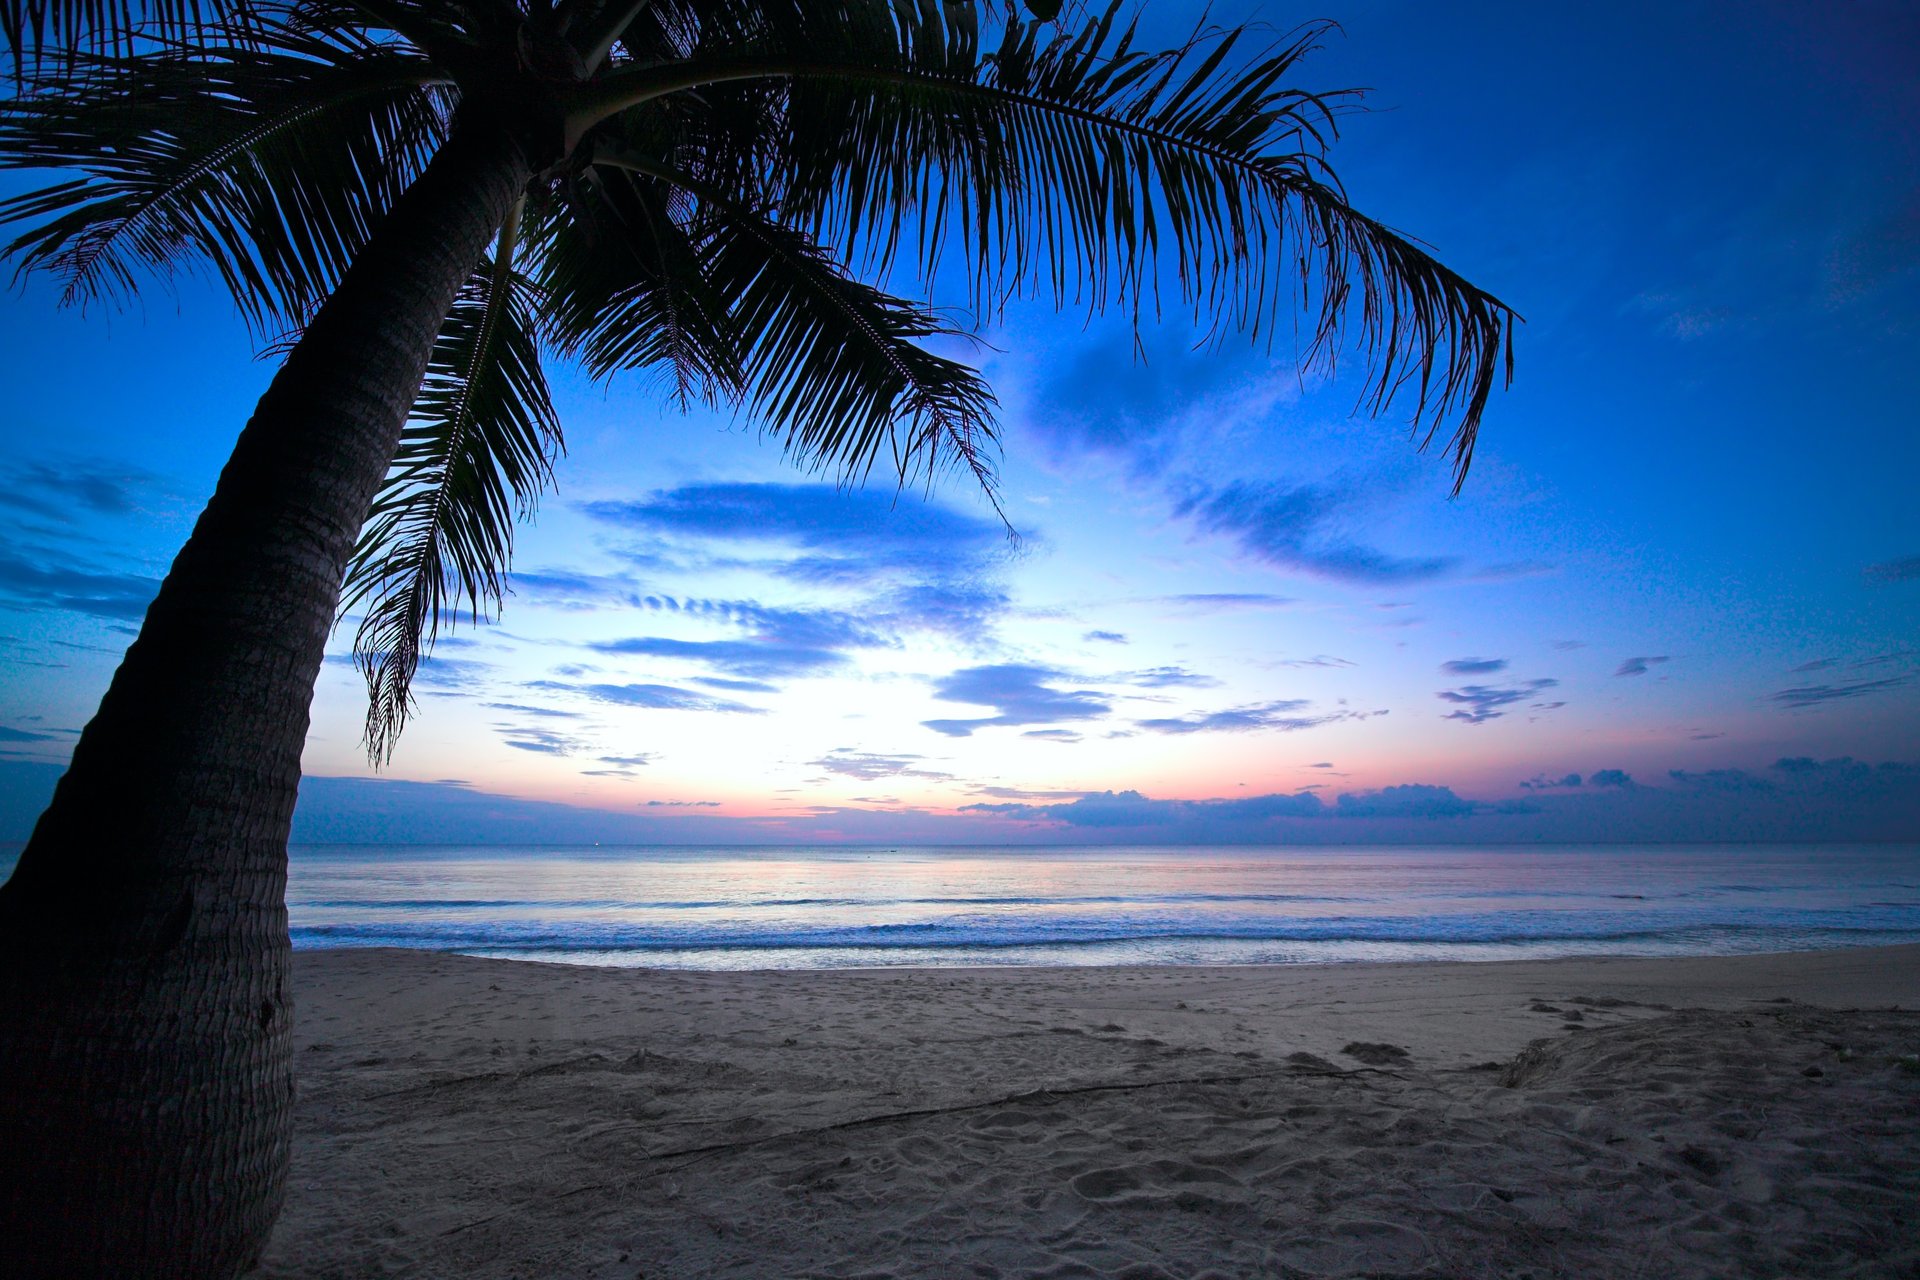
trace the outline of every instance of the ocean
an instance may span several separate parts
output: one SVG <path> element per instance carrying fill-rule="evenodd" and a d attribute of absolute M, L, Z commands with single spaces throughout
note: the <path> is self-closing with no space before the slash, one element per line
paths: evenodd
<path fill-rule="evenodd" d="M 1720 954 L 1920 942 L 1920 845 L 1784 846 L 1371 847 L 1367 848 L 849 848 L 295 847 L 288 894 L 295 948 L 397 946 L 576 964 L 726 969 L 884 966 L 1222 964 L 1504 959 L 1605 954 L 1648 956 Z"/>

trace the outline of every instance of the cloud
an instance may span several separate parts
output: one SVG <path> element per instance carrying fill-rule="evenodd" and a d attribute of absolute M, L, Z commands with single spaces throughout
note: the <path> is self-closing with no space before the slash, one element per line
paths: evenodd
<path fill-rule="evenodd" d="M 5 484 L 0 484 L 0 505 L 67 522 L 80 512 L 112 516 L 129 514 L 138 508 L 134 492 L 158 487 L 158 477 L 124 464 L 95 460 L 68 460 L 58 464 L 38 463 L 16 466 Z"/>
<path fill-rule="evenodd" d="M 693 691 L 666 685 L 641 683 L 621 685 L 605 683 L 575 685 L 543 680 L 530 682 L 527 687 L 555 692 L 575 693 L 607 704 L 658 710 L 676 710 L 744 714 L 764 714 L 764 709 L 701 694 Z"/>
<path fill-rule="evenodd" d="M 1526 681 L 1514 686 L 1467 685 L 1458 689 L 1438 691 L 1436 697 L 1456 705 L 1460 708 L 1441 717 L 1478 725 L 1507 714 L 1506 708 L 1524 702 L 1542 690 L 1557 686 L 1559 682 L 1551 677 Z"/>
<path fill-rule="evenodd" d="M 1082 636 L 1083 641 L 1092 642 L 1102 642 L 1118 644 L 1128 644 L 1128 638 L 1125 634 L 1106 630 L 1090 630 Z"/>
<path fill-rule="evenodd" d="M 489 702 L 482 705 L 490 709 L 514 712 L 544 717 L 581 719 L 583 713 L 552 708 L 505 702 Z"/>
<path fill-rule="evenodd" d="M 919 767 L 926 757 L 914 754 L 889 755 L 860 752 L 847 748 L 837 748 L 821 758 L 807 763 L 836 775 L 866 781 L 892 777 L 910 777 L 945 781 L 953 776 L 949 773 Z"/>
<path fill-rule="evenodd" d="M 51 741 L 55 740 L 54 735 L 18 729 L 7 726 L 0 726 L 0 743 L 25 743 Z"/>
<path fill-rule="evenodd" d="M 584 749 L 585 744 L 576 737 L 530 726 L 501 726 L 502 739 L 507 746 L 528 752 L 560 756 L 570 756 Z"/>
<path fill-rule="evenodd" d="M 1156 733 L 1180 735 L 1202 732 L 1233 732 L 1257 730 L 1298 731 L 1344 720 L 1365 718 L 1365 714 L 1345 711 L 1315 715 L 1299 714 L 1313 704 L 1306 700 L 1290 699 L 1247 705 L 1209 713 L 1195 713 L 1184 717 L 1147 719 L 1136 722 L 1138 728 Z"/>
<path fill-rule="evenodd" d="M 1870 696 L 1908 685 L 1913 677 L 1902 675 L 1878 679 L 1838 684 L 1826 684 L 1794 687 L 1780 690 L 1768 696 L 1769 701 L 1790 709 L 1800 709 Z"/>
<path fill-rule="evenodd" d="M 642 807 L 653 808 L 721 808 L 720 802 L 712 801 L 663 800 L 653 799 L 643 802 Z"/>
<path fill-rule="evenodd" d="M 1442 664 L 1440 669 L 1444 673 L 1463 676 L 1493 674 L 1506 669 L 1509 665 L 1506 659 L 1464 658 L 1449 661 Z"/>
<path fill-rule="evenodd" d="M 1670 661 L 1669 656 L 1661 655 L 1659 656 L 1638 656 L 1628 658 L 1622 661 L 1614 673 L 1615 677 L 1626 677 L 1641 676 L 1647 674 L 1651 666 L 1664 664 Z"/>
<path fill-rule="evenodd" d="M 1301 669 L 1310 668 L 1350 668 L 1355 666 L 1355 662 L 1328 655 L 1317 655 L 1309 658 L 1283 659 L 1274 661 L 1271 666 Z"/>
<path fill-rule="evenodd" d="M 603 755 L 597 758 L 602 762 L 630 768 L 641 767 L 651 764 L 656 757 L 649 752 L 629 755 Z"/>
<path fill-rule="evenodd" d="M 1540 790 L 1577 788 L 1583 785 L 1582 776 L 1577 773 L 1569 773 L 1553 779 L 1540 774 L 1519 784 L 1523 789 Z"/>
<path fill-rule="evenodd" d="M 1683 787 L 1723 792 L 1775 791 L 1775 784 L 1742 769 L 1720 769 L 1701 771 L 1676 770 L 1669 770 L 1669 778 Z"/>
<path fill-rule="evenodd" d="M 1920 555 L 1868 565 L 1862 572 L 1869 581 L 1884 584 L 1920 580 Z"/>
<path fill-rule="evenodd" d="M 864 615 L 839 610 L 771 607 L 749 600 L 724 600 L 648 595 L 637 606 L 643 610 L 739 628 L 747 632 L 746 638 L 725 640 L 688 640 L 656 636 L 631 637 L 590 643 L 587 647 L 603 654 L 665 657 L 703 663 L 734 677 L 757 678 L 815 675 L 847 663 L 846 651 L 885 646 L 891 637 L 873 628 Z"/>
<path fill-rule="evenodd" d="M 22 608 L 61 610 L 114 620 L 139 621 L 161 585 L 158 580 L 138 575 L 93 571 L 65 558 L 48 552 L 44 563 L 29 563 L 19 552 L 0 553 L 0 600 Z"/>
<path fill-rule="evenodd" d="M 1193 836 L 1229 831 L 1241 835 L 1283 820 L 1366 819 L 1429 820 L 1463 817 L 1492 808 L 1457 796 L 1448 787 L 1409 783 L 1370 792 L 1342 794 L 1330 806 L 1310 790 L 1230 799 L 1184 800 L 1154 800 L 1135 790 L 1089 792 L 1068 802 L 1039 805 L 1015 802 L 969 804 L 961 810 L 1015 820 L 1094 829 L 1178 828 Z"/>
<path fill-rule="evenodd" d="M 1202 613 L 1285 608 L 1298 603 L 1297 598 L 1265 593 L 1184 593 L 1159 598 L 1164 602 L 1178 606 L 1191 612 Z"/>
<path fill-rule="evenodd" d="M 590 502 L 581 507 L 587 515 L 612 526 L 703 541 L 716 539 L 773 546 L 789 553 L 754 566 L 797 581 L 869 583 L 884 573 L 942 580 L 982 569 L 1007 546 L 1002 526 L 935 502 L 873 489 L 848 490 L 817 484 L 731 483 L 686 486 L 656 492 L 642 500 Z"/>
<path fill-rule="evenodd" d="M 1635 785 L 1631 777 L 1627 772 L 1617 769 L 1601 769 L 1590 775 L 1589 782 L 1593 787 L 1621 789 Z"/>
<path fill-rule="evenodd" d="M 923 725 L 947 736 L 964 737 L 983 727 L 1037 725 L 1101 718 L 1112 709 L 1105 695 L 1092 690 L 1065 690 L 1052 687 L 1053 682 L 1071 679 L 1070 674 L 1050 667 L 1015 663 L 980 666 L 958 670 L 934 682 L 933 696 L 941 700 L 991 707 L 999 714 L 989 718 L 928 720 Z"/>
<path fill-rule="evenodd" d="M 1162 471 L 1173 453 L 1198 432 L 1213 434 L 1265 418 L 1279 401 L 1294 393 L 1295 380 L 1272 368 L 1257 352 L 1196 349 L 1176 335 L 1147 333 L 1144 339 L 1130 331 L 1112 332 L 1048 362 L 1032 394 L 1037 411 L 1026 414 L 1022 427 L 1041 438 L 1055 456 L 1076 459 L 1090 453 L 1124 459 L 1138 475 Z"/>
<path fill-rule="evenodd" d="M 1215 678 L 1195 673 L 1176 665 L 1169 665 L 1127 674 L 1123 678 L 1127 683 L 1144 688 L 1193 687 L 1201 688 L 1216 687 L 1221 683 Z"/>
<path fill-rule="evenodd" d="M 693 677 L 690 682 L 707 687 L 720 689 L 731 692 L 776 693 L 780 691 L 779 687 L 759 680 L 712 677 Z"/>
<path fill-rule="evenodd" d="M 1202 532 L 1234 538 L 1244 555 L 1278 568 L 1348 583 L 1391 584 L 1431 581 L 1453 571 L 1459 563 L 1454 557 L 1399 557 L 1355 542 L 1342 535 L 1341 527 L 1355 519 L 1358 496 L 1349 490 L 1313 483 L 1294 485 L 1238 481 L 1220 489 L 1199 485 L 1175 503 L 1174 516 L 1191 520 Z"/>
<path fill-rule="evenodd" d="M 1461 798 L 1448 787 L 1423 784 L 1403 784 L 1382 788 L 1376 791 L 1337 796 L 1336 811 L 1339 816 L 1350 818 L 1444 818 L 1471 815 L 1479 807 L 1475 802 Z"/>
<path fill-rule="evenodd" d="M 1063 744 L 1076 743 L 1083 740 L 1083 735 L 1076 731 L 1063 729 L 1024 730 L 1022 737 L 1058 742 Z"/>

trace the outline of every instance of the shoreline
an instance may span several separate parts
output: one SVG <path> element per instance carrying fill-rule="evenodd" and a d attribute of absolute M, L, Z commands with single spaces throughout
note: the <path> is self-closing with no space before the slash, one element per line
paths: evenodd
<path fill-rule="evenodd" d="M 298 1133 L 289 1206 L 259 1274 L 278 1278 L 365 1275 L 511 1277 L 1059 1276 L 1348 1275 L 1377 1272 L 1623 1276 L 1643 1273 L 1904 1275 L 1920 1257 L 1920 1228 L 1895 1211 L 1920 1183 L 1920 1058 L 1920 944 L 1734 956 L 1202 966 L 884 968 L 730 971 L 613 968 L 392 949 L 306 950 L 295 955 Z"/>

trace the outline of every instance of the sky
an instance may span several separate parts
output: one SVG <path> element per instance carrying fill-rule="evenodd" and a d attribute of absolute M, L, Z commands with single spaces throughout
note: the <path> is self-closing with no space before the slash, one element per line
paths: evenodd
<path fill-rule="evenodd" d="M 1447 460 L 1414 448 L 1402 419 L 1356 415 L 1356 361 L 1336 378 L 1302 373 L 1288 348 L 1206 347 L 1177 311 L 1142 326 L 1021 302 L 983 328 L 974 352 L 1001 400 L 1003 500 L 1016 540 L 960 476 L 924 490 L 836 489 L 726 413 L 680 413 L 646 380 L 599 384 L 550 366 L 569 450 L 536 524 L 522 530 L 503 616 L 444 636 L 419 677 L 420 708 L 388 767 L 371 769 L 359 741 L 365 696 L 341 629 L 316 692 L 296 840 L 749 842 L 1255 842 L 1920 839 L 1920 358 L 1920 14 L 1909 5 L 1381 3 L 1212 6 L 1215 19 L 1340 23 L 1299 74 L 1306 88 L 1371 88 L 1331 155 L 1355 205 L 1412 235 L 1522 313 L 1515 384 L 1492 402 L 1464 493 L 1451 499 Z M 223 300 L 192 279 L 150 288 L 131 310 L 61 310 L 48 282 L 25 280 L 0 306 L 0 839 L 23 837 L 271 371 Z M 1170 40 L 1195 17 L 1192 6 L 1148 0 L 1147 27 Z"/>

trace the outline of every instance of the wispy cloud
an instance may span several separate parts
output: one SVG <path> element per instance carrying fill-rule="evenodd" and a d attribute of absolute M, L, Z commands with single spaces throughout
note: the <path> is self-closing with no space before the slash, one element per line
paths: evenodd
<path fill-rule="evenodd" d="M 581 509 L 606 525 L 695 540 L 703 546 L 715 539 L 762 546 L 770 553 L 753 567 L 796 581 L 868 584 L 886 575 L 942 580 L 982 569 L 1008 551 L 1003 529 L 998 524 L 910 494 L 896 495 L 876 489 L 844 490 L 820 484 L 735 483 L 681 486 L 635 501 L 586 503 Z"/>
<path fill-rule="evenodd" d="M 141 619 L 161 584 L 155 579 L 133 574 L 96 571 L 71 558 L 51 552 L 40 552 L 34 561 L 15 549 L 0 550 L 0 600 L 23 608 L 67 611 L 108 619 L 134 621 Z"/>
<path fill-rule="evenodd" d="M 1377 713 L 1357 713 L 1345 710 L 1316 714 L 1306 714 L 1312 702 L 1300 699 L 1286 699 L 1240 706 L 1212 712 L 1195 713 L 1179 717 L 1147 719 L 1136 722 L 1136 727 L 1150 732 L 1179 735 L 1201 732 L 1241 732 L 1257 730 L 1300 731 L 1339 721 L 1364 718 Z"/>
<path fill-rule="evenodd" d="M 863 752 L 848 748 L 837 748 L 823 757 L 809 762 L 813 766 L 835 775 L 865 781 L 894 777 L 907 777 L 934 780 L 949 780 L 952 774 L 922 767 L 926 757 L 914 754 L 882 754 Z"/>
<path fill-rule="evenodd" d="M 1646 675 L 1652 666 L 1668 663 L 1671 657 L 1664 655 L 1657 656 L 1635 656 L 1623 660 L 1613 674 L 1617 677 L 1632 677 Z"/>
<path fill-rule="evenodd" d="M 1864 576 L 1871 582 L 1887 584 L 1920 580 L 1920 556 L 1912 556 L 1869 565 L 1863 571 Z"/>
<path fill-rule="evenodd" d="M 1872 696 L 1908 685 L 1913 680 L 1911 676 L 1902 675 L 1878 679 L 1837 684 L 1825 684 L 1801 686 L 1784 689 L 1769 695 L 1769 701 L 1790 709 L 1806 708 Z"/>
<path fill-rule="evenodd" d="M 1465 658 L 1444 662 L 1440 668 L 1443 673 L 1464 676 L 1493 674 L 1505 670 L 1509 664 L 1505 659 Z"/>
<path fill-rule="evenodd" d="M 1165 688 L 1182 687 L 1205 688 L 1218 686 L 1220 682 L 1212 677 L 1193 672 L 1181 666 L 1169 665 L 1128 673 L 1121 678 L 1127 683 L 1141 688 Z"/>
<path fill-rule="evenodd" d="M 1128 637 L 1122 633 L 1105 630 L 1090 630 L 1082 636 L 1083 641 L 1122 644 L 1128 643 Z"/>
<path fill-rule="evenodd" d="M 1267 593 L 1237 593 L 1186 593 L 1160 597 L 1162 601 L 1193 613 L 1206 613 L 1287 608 L 1298 603 L 1298 598 Z"/>
<path fill-rule="evenodd" d="M 980 719 L 939 719 L 922 722 L 929 728 L 947 736 L 966 737 L 982 727 L 1040 725 L 1105 717 L 1112 710 L 1108 698 L 1095 690 L 1055 688 L 1056 683 L 1073 679 L 1069 673 L 1040 665 L 1014 663 L 978 666 L 957 671 L 934 682 L 934 696 L 941 700 L 990 707 L 998 714 Z"/>
<path fill-rule="evenodd" d="M 1254 483 L 1241 481 L 1219 488 L 1198 484 L 1176 502 L 1174 516 L 1191 520 L 1202 532 L 1233 538 L 1246 556 L 1281 569 L 1350 583 L 1389 584 L 1429 581 L 1445 575 L 1458 567 L 1458 558 L 1442 556 L 1402 557 L 1370 547 L 1348 537 L 1343 528 L 1357 519 L 1359 502 L 1356 492 L 1323 484 Z"/>
<path fill-rule="evenodd" d="M 529 682 L 528 687 L 552 692 L 577 694 L 607 704 L 645 709 L 746 714 L 764 714 L 764 709 L 668 685 L 638 683 L 621 685 L 609 683 L 571 684 L 548 680 Z"/>
<path fill-rule="evenodd" d="M 1441 717 L 1477 725 L 1502 717 L 1508 709 L 1533 697 L 1542 690 L 1557 686 L 1559 682 L 1551 678 L 1541 678 L 1510 686 L 1468 685 L 1457 689 L 1439 691 L 1435 696 L 1459 708 Z"/>

